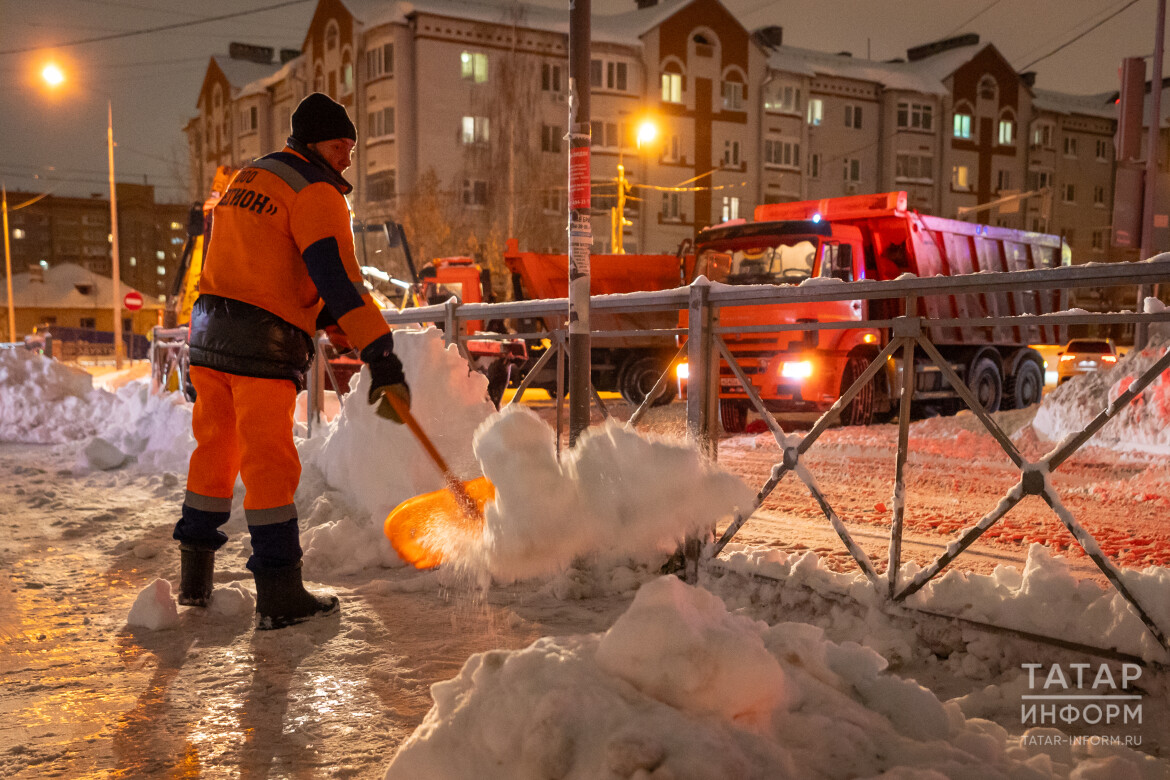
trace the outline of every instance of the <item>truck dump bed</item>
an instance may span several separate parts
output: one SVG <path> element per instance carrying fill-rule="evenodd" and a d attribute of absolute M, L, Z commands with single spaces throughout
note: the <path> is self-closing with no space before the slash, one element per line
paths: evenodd
<path fill-rule="evenodd" d="M 908 211 L 905 191 L 758 206 L 755 211 L 755 221 L 806 220 L 818 216 L 835 224 L 852 224 L 861 229 L 865 240 L 867 277 L 887 281 L 909 272 L 921 278 L 979 273 L 1027 270 L 1071 264 L 1071 252 L 1059 236 L 971 223 Z M 972 318 L 1054 313 L 1067 309 L 1068 292 L 1061 290 L 947 296 L 920 297 L 917 311 L 930 318 Z M 995 327 L 972 325 L 959 328 L 933 328 L 930 336 L 940 344 L 970 344 L 1025 345 L 1035 343 L 1065 343 L 1068 329 L 1062 326 Z M 870 316 L 885 317 L 902 313 L 903 304 L 893 301 L 874 301 Z"/>
<path fill-rule="evenodd" d="M 671 289 L 682 285 L 680 260 L 672 255 L 597 254 L 591 256 L 590 275 L 590 290 L 593 295 L 614 294 Z M 519 251 L 516 240 L 509 240 L 504 257 L 505 262 L 511 272 L 519 276 L 526 299 L 565 298 L 568 294 L 568 260 L 566 254 L 549 254 Z M 647 312 L 625 314 L 591 313 L 590 322 L 592 330 L 635 330 L 676 328 L 677 312 Z M 655 337 L 643 337 L 638 340 L 655 339 Z M 628 346 L 631 339 L 621 340 Z M 604 343 L 604 336 L 595 336 Z M 558 323 L 545 323 L 550 327 Z"/>

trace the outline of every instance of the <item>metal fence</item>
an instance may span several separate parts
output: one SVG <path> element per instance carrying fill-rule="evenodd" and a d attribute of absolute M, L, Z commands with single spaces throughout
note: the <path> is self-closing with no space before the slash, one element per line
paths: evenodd
<path fill-rule="evenodd" d="M 686 413 L 688 435 L 710 458 L 718 458 L 719 361 L 725 361 L 776 440 L 782 455 L 758 493 L 753 511 L 736 518 L 705 555 L 718 555 L 786 475 L 795 474 L 805 485 L 860 570 L 890 602 L 900 604 L 935 577 L 1026 496 L 1040 496 L 1114 588 L 1124 597 L 1159 643 L 1170 651 L 1170 626 L 1159 626 L 1141 600 L 1124 584 L 1118 568 L 1071 513 L 1047 477 L 1170 367 L 1170 350 L 1076 435 L 1068 438 L 1036 462 L 1029 462 L 982 406 L 932 341 L 932 335 L 953 328 L 984 327 L 1049 328 L 1076 325 L 1132 325 L 1170 322 L 1170 312 L 1149 314 L 1131 312 L 1031 314 L 977 318 L 917 316 L 917 301 L 941 296 L 1071 290 L 1159 284 L 1170 280 L 1170 253 L 1140 263 L 1088 265 L 951 277 L 915 278 L 808 286 L 735 286 L 700 284 L 674 290 L 593 297 L 590 307 L 595 312 L 687 311 L 687 327 L 649 332 L 685 337 L 679 355 L 685 353 L 690 367 Z M 917 349 L 930 360 L 1004 450 L 1019 472 L 1018 482 L 984 516 L 958 536 L 937 559 L 906 582 L 900 581 L 910 411 L 915 392 L 912 371 L 901 371 L 898 448 L 895 463 L 893 513 L 885 578 L 853 538 L 801 459 L 891 356 L 901 352 L 903 366 L 913 366 Z M 766 408 L 723 338 L 732 333 L 824 330 L 865 327 L 889 329 L 893 337 L 859 377 L 805 434 L 788 434 Z M 859 300 L 903 299 L 906 315 L 887 319 L 721 328 L 718 313 L 728 307 Z M 550 318 L 563 317 L 568 308 L 566 299 L 493 304 L 448 304 L 385 314 L 392 325 L 442 323 L 448 343 L 460 344 L 460 324 L 467 320 Z M 551 339 L 538 369 L 553 358 L 564 365 L 565 330 L 557 329 L 545 332 L 509 335 Z M 701 558 L 699 540 L 687 540 L 685 577 L 694 581 Z M 557 441 L 561 440 L 563 388 L 558 382 Z M 636 425 L 657 393 L 655 389 L 629 421 Z M 604 332 L 606 336 L 645 335 L 648 331 Z M 512 402 L 521 399 L 526 385 L 521 385 Z M 657 387 L 671 378 L 664 373 Z"/>

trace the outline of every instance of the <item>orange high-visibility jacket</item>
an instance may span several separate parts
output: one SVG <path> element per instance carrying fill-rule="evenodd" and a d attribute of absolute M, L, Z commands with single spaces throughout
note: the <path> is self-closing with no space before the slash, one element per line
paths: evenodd
<path fill-rule="evenodd" d="M 323 304 L 359 351 L 390 331 L 363 283 L 355 253 L 349 208 L 343 193 L 350 191 L 344 180 L 287 148 L 254 161 L 236 174 L 214 211 L 212 233 L 199 285 L 200 293 L 242 301 L 265 310 L 312 335 Z"/>

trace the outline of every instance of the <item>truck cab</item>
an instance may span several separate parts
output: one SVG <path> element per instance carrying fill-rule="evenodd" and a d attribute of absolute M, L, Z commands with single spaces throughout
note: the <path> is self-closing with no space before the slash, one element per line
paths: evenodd
<path fill-rule="evenodd" d="M 692 277 L 704 276 L 712 282 L 736 285 L 770 284 L 807 286 L 852 281 L 867 278 L 862 230 L 854 226 L 830 223 L 815 217 L 811 219 L 752 223 L 732 223 L 705 229 L 698 234 Z M 840 396 L 842 379 L 852 355 L 862 345 L 868 352 L 882 338 L 878 329 L 862 328 L 835 330 L 729 334 L 724 338 L 743 370 L 767 406 L 781 411 L 823 411 Z M 860 321 L 866 317 L 866 301 L 852 300 L 723 308 L 719 323 L 725 327 L 786 324 Z M 747 394 L 727 365 L 721 367 L 720 407 L 726 429 L 741 428 L 748 409 Z"/>

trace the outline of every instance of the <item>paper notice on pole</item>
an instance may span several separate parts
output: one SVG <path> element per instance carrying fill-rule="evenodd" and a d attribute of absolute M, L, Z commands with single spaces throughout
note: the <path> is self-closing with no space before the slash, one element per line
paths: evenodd
<path fill-rule="evenodd" d="M 587 215 L 585 217 L 572 220 L 569 232 L 569 250 L 570 278 L 590 274 L 590 256 L 592 245 L 591 223 Z"/>
<path fill-rule="evenodd" d="M 569 175 L 569 208 L 575 210 L 590 208 L 590 147 L 570 148 Z"/>

